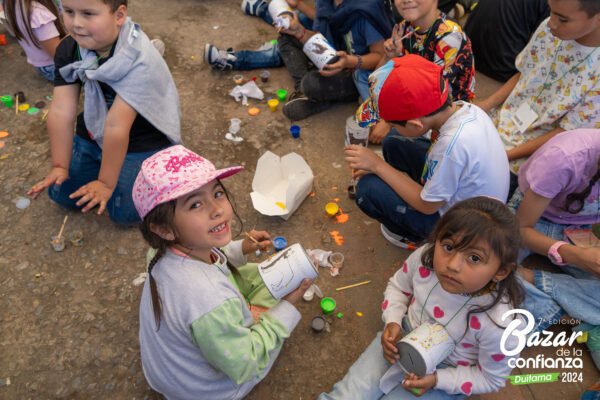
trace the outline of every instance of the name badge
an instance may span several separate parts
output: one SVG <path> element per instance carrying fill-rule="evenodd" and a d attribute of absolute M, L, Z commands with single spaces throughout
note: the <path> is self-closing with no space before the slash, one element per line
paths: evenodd
<path fill-rule="evenodd" d="M 537 113 L 535 112 L 527 102 L 523 102 L 517 110 L 515 114 L 511 118 L 520 133 L 524 133 L 527 129 L 538 117 Z"/>

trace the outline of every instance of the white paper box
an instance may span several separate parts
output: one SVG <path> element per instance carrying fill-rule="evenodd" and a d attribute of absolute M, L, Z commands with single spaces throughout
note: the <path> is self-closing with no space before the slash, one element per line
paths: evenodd
<path fill-rule="evenodd" d="M 314 279 L 318 276 L 318 272 L 316 268 L 310 260 L 304 248 L 298 243 L 293 245 L 277 253 L 272 257 L 264 261 L 257 266 L 261 277 L 267 288 L 274 298 L 280 299 L 288 294 L 297 288 L 305 278 Z"/>
<path fill-rule="evenodd" d="M 259 158 L 252 186 L 253 191 L 251 197 L 254 208 L 263 215 L 274 216 L 279 216 L 286 220 L 292 215 L 311 191 L 314 178 L 311 168 L 301 156 L 293 152 L 281 157 L 268 151 Z"/>

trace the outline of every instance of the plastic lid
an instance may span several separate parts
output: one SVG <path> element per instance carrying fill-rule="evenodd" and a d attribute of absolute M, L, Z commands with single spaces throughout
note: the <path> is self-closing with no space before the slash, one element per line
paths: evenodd
<path fill-rule="evenodd" d="M 336 307 L 336 303 L 334 299 L 329 297 L 326 297 L 321 300 L 320 305 L 322 310 L 324 314 L 328 314 L 332 313 L 335 309 Z"/>

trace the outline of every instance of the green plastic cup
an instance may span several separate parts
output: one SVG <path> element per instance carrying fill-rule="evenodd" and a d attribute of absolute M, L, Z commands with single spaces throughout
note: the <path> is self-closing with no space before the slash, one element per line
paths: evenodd
<path fill-rule="evenodd" d="M 333 298 L 327 297 L 325 297 L 321 300 L 320 305 L 322 310 L 325 315 L 330 314 L 336 309 L 336 302 Z"/>
<path fill-rule="evenodd" d="M 11 108 L 13 105 L 13 100 L 12 96 L 8 95 L 4 95 L 0 97 L 0 101 L 8 108 Z"/>
<path fill-rule="evenodd" d="M 280 101 L 281 102 L 285 102 L 285 101 L 287 97 L 287 90 L 283 89 L 278 89 L 276 93 L 278 98 Z"/>

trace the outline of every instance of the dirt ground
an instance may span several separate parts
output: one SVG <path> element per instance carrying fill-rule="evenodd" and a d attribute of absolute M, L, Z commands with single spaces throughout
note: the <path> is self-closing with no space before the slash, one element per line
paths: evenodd
<path fill-rule="evenodd" d="M 222 167 L 242 163 L 247 170 L 226 182 L 234 194 L 245 229 L 264 229 L 308 247 L 343 251 L 347 260 L 340 276 L 333 278 L 323 271 L 316 282 L 326 294 L 335 298 L 343 319 L 331 318 L 330 333 L 314 334 L 309 327 L 312 317 L 320 314 L 317 300 L 298 305 L 303 317 L 269 375 L 247 398 L 252 399 L 309 399 L 330 388 L 340 378 L 381 328 L 379 304 L 387 281 L 409 254 L 385 243 L 377 224 L 362 214 L 346 196 L 349 173 L 342 156 L 345 118 L 352 114 L 357 104 L 345 104 L 301 123 L 301 139 L 293 140 L 289 133 L 289 123 L 280 112 L 271 113 L 264 102 L 251 101 L 263 111 L 257 118 L 248 116 L 247 109 L 227 95 L 234 85 L 231 73 L 212 72 L 201 60 L 205 42 L 238 49 L 255 48 L 277 36 L 263 21 L 242 15 L 238 0 L 173 1 L 135 0 L 130 2 L 130 15 L 152 37 L 160 36 L 168 46 L 165 56 L 180 92 L 184 143 Z M 140 364 L 138 342 L 138 305 L 141 288 L 132 282 L 144 269 L 146 246 L 137 230 L 117 228 L 104 216 L 65 212 L 43 195 L 23 211 L 14 205 L 34 183 L 44 177 L 49 165 L 49 145 L 41 114 L 34 116 L 0 107 L 0 131 L 10 132 L 0 150 L 0 221 L 0 327 L 0 399 L 94 398 L 137 399 L 161 398 L 146 385 Z M 314 197 L 308 198 L 290 220 L 262 216 L 253 210 L 249 196 L 256 161 L 267 149 L 281 156 L 293 151 L 303 156 L 314 171 Z M 18 44 L 11 37 L 7 46 L 0 46 L 0 95 L 24 91 L 28 102 L 46 101 L 53 89 L 27 63 Z M 599 378 L 584 347 L 583 382 L 508 387 L 497 395 L 481 396 L 485 399 L 577 399 L 584 389 Z M 61 254 L 53 251 L 49 242 L 68 213 L 69 219 L 64 233 L 68 236 L 79 229 L 85 240 L 80 248 L 69 244 Z M 259 84 L 268 97 L 280 88 L 293 89 L 285 68 L 274 69 L 269 84 Z M 339 225 L 324 215 L 323 206 L 336 198 L 350 221 Z M 243 143 L 235 145 L 223 139 L 231 117 L 241 118 Z M 499 85 L 479 75 L 478 95 L 485 96 Z M 371 284 L 337 293 L 334 288 L 369 279 Z M 328 232 L 338 230 L 346 241 L 341 247 L 332 242 Z M 527 357 L 541 352 L 550 358 L 556 349 L 528 348 Z M 243 73 L 247 79 L 259 74 L 255 71 Z"/>

